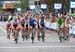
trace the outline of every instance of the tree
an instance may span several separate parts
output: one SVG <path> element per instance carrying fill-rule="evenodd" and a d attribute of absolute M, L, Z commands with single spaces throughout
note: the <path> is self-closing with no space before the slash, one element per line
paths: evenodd
<path fill-rule="evenodd" d="M 48 6 L 48 8 L 53 9 L 54 7 L 53 8 L 54 4 L 55 3 L 62 3 L 63 4 L 63 8 L 68 10 L 69 8 L 69 4 L 70 0 L 41 0 L 45 2 L 42 3 L 46 3 Z"/>
<path fill-rule="evenodd" d="M 26 8 L 28 7 L 28 0 L 20 0 L 20 1 L 17 5 L 17 7 L 19 7 L 23 10 L 20 12 L 26 12 Z"/>

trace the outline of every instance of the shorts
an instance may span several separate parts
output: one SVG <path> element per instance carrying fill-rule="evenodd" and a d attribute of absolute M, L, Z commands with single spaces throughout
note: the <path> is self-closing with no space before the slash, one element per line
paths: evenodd
<path fill-rule="evenodd" d="M 24 24 L 21 24 L 22 27 L 24 27 Z"/>
<path fill-rule="evenodd" d="M 14 28 L 17 28 L 18 25 L 13 25 Z"/>
<path fill-rule="evenodd" d="M 36 25 L 34 24 L 30 24 L 30 27 L 31 25 L 34 30 Z"/>
<path fill-rule="evenodd" d="M 14 25 L 13 24 L 12 29 L 16 29 L 16 30 L 20 29 L 20 25 Z"/>
<path fill-rule="evenodd" d="M 58 24 L 58 28 L 62 28 L 62 25 Z"/>
<path fill-rule="evenodd" d="M 6 29 L 11 29 L 11 24 L 9 27 L 7 24 Z"/>

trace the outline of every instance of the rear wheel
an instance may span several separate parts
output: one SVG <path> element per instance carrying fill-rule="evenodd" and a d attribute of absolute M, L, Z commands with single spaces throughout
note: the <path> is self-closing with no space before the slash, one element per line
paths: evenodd
<path fill-rule="evenodd" d="M 34 43 L 34 32 L 32 32 L 32 37 L 31 35 L 32 43 Z"/>
<path fill-rule="evenodd" d="M 7 38 L 10 39 L 10 34 L 11 32 L 9 28 L 7 31 Z"/>
<path fill-rule="evenodd" d="M 18 43 L 18 34 L 17 30 L 14 30 L 14 39 L 15 43 Z"/>
<path fill-rule="evenodd" d="M 61 29 L 60 29 L 58 33 L 58 35 L 60 43 L 62 43 L 64 38 L 63 35 L 63 33 Z"/>
<path fill-rule="evenodd" d="M 18 38 L 15 38 L 15 42 L 18 43 Z"/>
<path fill-rule="evenodd" d="M 45 35 L 46 34 L 42 33 L 42 42 L 46 41 L 45 40 Z"/>

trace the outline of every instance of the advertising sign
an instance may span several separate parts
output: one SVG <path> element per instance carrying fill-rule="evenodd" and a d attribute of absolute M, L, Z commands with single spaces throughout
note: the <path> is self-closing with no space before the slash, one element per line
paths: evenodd
<path fill-rule="evenodd" d="M 70 8 L 75 8 L 75 2 L 70 2 Z"/>
<path fill-rule="evenodd" d="M 30 9 L 35 9 L 35 5 L 30 5 Z"/>
<path fill-rule="evenodd" d="M 47 8 L 47 4 L 41 4 L 41 9 L 46 9 Z"/>
<path fill-rule="evenodd" d="M 61 9 L 62 8 L 62 4 L 60 3 L 55 3 L 54 5 L 54 9 Z"/>
<path fill-rule="evenodd" d="M 21 8 L 17 8 L 17 11 L 21 11 Z"/>

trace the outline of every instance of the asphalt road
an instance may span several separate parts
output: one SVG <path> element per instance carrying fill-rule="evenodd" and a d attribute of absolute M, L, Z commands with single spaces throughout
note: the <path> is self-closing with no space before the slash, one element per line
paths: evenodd
<path fill-rule="evenodd" d="M 34 44 L 31 43 L 31 39 L 23 41 L 22 42 L 21 34 L 19 37 L 19 41 L 16 45 L 15 42 L 13 40 L 12 36 L 10 40 L 9 41 L 6 37 L 5 23 L 6 24 L 5 22 L 0 22 L 0 52 L 75 52 L 75 38 L 70 38 L 70 41 L 66 41 L 62 43 L 60 43 L 58 38 L 57 33 L 52 31 L 46 30 L 46 35 L 44 44 L 42 41 L 39 42 L 36 37 L 35 42 Z"/>

